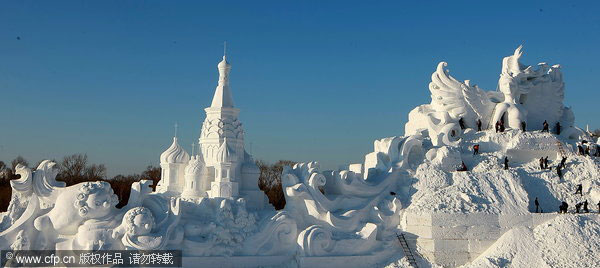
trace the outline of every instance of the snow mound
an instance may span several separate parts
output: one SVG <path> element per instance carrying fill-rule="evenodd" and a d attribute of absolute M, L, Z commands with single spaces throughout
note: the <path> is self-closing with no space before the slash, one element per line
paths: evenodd
<path fill-rule="evenodd" d="M 429 149 L 423 162 L 413 170 L 408 170 L 408 177 L 414 178 L 406 211 L 419 212 L 472 213 L 477 212 L 511 214 L 524 214 L 536 211 L 532 201 L 537 197 L 543 210 L 547 212 L 556 212 L 561 202 L 566 201 L 572 209 L 575 204 L 587 200 L 593 206 L 600 201 L 600 163 L 599 158 L 577 155 L 571 150 L 572 144 L 556 135 L 538 131 L 524 132 L 517 130 L 508 130 L 503 133 L 496 133 L 492 130 L 475 132 L 467 128 L 459 146 L 445 146 Z M 568 157 L 562 178 L 557 177 L 556 168 L 563 154 Z M 549 169 L 541 170 L 539 166 L 540 157 L 548 157 Z M 456 166 L 462 162 L 466 163 L 469 172 L 456 172 Z M 578 184 L 583 184 L 583 195 L 573 195 Z M 472 148 L 476 144 L 480 145 L 480 153 L 474 156 Z M 504 157 L 509 158 L 509 170 L 503 170 Z"/>
<path fill-rule="evenodd" d="M 501 238 L 479 257 L 469 264 L 462 266 L 466 268 L 473 267 L 571 267 L 575 268 L 586 267 L 600 267 L 600 259 L 596 256 L 600 249 L 600 215 L 560 215 L 556 218 L 534 228 L 518 227 L 506 232 Z"/>

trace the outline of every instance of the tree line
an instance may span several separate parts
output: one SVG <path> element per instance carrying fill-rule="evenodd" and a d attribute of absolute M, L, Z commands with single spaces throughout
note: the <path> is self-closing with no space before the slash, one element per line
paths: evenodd
<path fill-rule="evenodd" d="M 57 164 L 58 172 L 56 180 L 65 182 L 67 186 L 69 186 L 88 181 L 105 181 L 109 183 L 115 193 L 119 198 L 118 209 L 126 205 L 131 191 L 131 185 L 135 182 L 142 180 L 153 180 L 152 189 L 154 191 L 158 182 L 160 181 L 161 171 L 160 167 L 150 165 L 144 171 L 139 174 L 125 175 L 118 175 L 111 178 L 107 178 L 107 169 L 105 165 L 89 163 L 88 158 L 86 154 L 75 154 L 64 157 L 61 162 L 54 160 Z M 272 165 L 259 160 L 256 163 L 260 170 L 259 187 L 267 196 L 270 202 L 277 210 L 282 209 L 285 205 L 285 200 L 281 183 L 281 174 L 284 166 L 291 166 L 295 162 L 281 160 Z M 10 201 L 12 193 L 12 189 L 10 185 L 10 180 L 18 179 L 20 175 L 16 174 L 16 168 L 18 164 L 34 169 L 40 164 L 31 167 L 27 160 L 19 156 L 7 164 L 0 160 L 0 212 L 6 211 Z"/>

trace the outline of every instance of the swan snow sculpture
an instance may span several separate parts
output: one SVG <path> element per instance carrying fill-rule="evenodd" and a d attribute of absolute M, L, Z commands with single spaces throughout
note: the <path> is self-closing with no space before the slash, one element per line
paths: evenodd
<path fill-rule="evenodd" d="M 542 128 L 542 122 L 547 121 L 551 126 L 558 122 L 565 127 L 564 135 L 570 138 L 577 138 L 582 132 L 573 128 L 574 117 L 570 109 L 563 106 L 564 92 L 564 84 L 559 65 L 549 66 L 545 63 L 539 63 L 537 70 L 530 66 L 522 65 L 519 61 L 522 55 L 522 46 L 518 46 L 513 55 L 503 58 L 502 68 L 497 91 L 485 91 L 473 84 L 468 80 L 461 82 L 449 75 L 446 62 L 440 62 L 432 76 L 432 82 L 428 85 L 431 93 L 431 103 L 419 106 L 410 112 L 408 121 L 405 127 L 406 135 L 412 135 L 427 130 L 434 146 L 448 145 L 453 146 L 457 145 L 462 131 L 459 120 L 463 120 L 465 127 L 476 128 L 477 121 L 481 120 L 482 128 L 491 128 L 496 122 L 503 120 L 506 126 L 516 129 L 520 128 L 524 122 L 528 129 L 534 130 Z"/>

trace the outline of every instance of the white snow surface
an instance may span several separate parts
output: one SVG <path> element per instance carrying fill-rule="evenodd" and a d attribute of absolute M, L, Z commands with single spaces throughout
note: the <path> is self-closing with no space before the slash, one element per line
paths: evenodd
<path fill-rule="evenodd" d="M 586 200 L 594 210 L 600 198 L 600 183 L 598 179 L 600 175 L 600 162 L 598 158 L 586 156 L 579 156 L 570 151 L 571 147 L 565 139 L 560 141 L 568 158 L 566 167 L 562 180 L 557 176 L 556 167 L 561 159 L 557 135 L 539 132 L 522 132 L 518 130 L 508 130 L 503 133 L 496 133 L 490 130 L 478 132 L 468 129 L 464 135 L 463 140 L 458 147 L 431 148 L 427 155 L 431 160 L 426 159 L 413 170 L 408 171 L 408 178 L 416 181 L 412 186 L 411 195 L 408 199 L 407 211 L 420 212 L 469 213 L 478 212 L 508 214 L 523 214 L 535 211 L 533 201 L 537 197 L 544 212 L 557 211 L 561 201 L 570 203 L 570 209 L 574 208 L 574 204 Z M 550 169 L 540 170 L 539 165 L 539 158 L 548 156 Z M 457 172 L 456 167 L 463 160 L 469 169 L 469 172 Z M 577 184 L 583 184 L 583 195 L 573 195 Z M 473 155 L 472 147 L 475 143 L 480 145 L 480 155 Z M 509 170 L 503 170 L 503 160 L 506 155 L 509 160 Z"/>
<path fill-rule="evenodd" d="M 565 214 L 555 218 L 534 228 L 518 227 L 507 232 L 485 252 L 472 262 L 463 266 L 464 268 L 479 267 L 571 267 L 575 268 L 584 267 L 600 267 L 600 258 L 598 254 L 600 250 L 600 215 L 589 214 L 585 215 L 577 215 Z"/>

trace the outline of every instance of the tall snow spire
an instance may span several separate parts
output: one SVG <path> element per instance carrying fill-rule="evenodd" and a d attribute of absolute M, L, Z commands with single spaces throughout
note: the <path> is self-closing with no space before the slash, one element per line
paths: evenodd
<path fill-rule="evenodd" d="M 229 86 L 229 73 L 231 69 L 231 65 L 227 62 L 226 55 L 226 43 L 224 43 L 224 51 L 223 60 L 218 64 L 219 78 L 218 84 L 212 101 L 211 108 L 233 108 L 234 105 L 231 92 Z"/>

